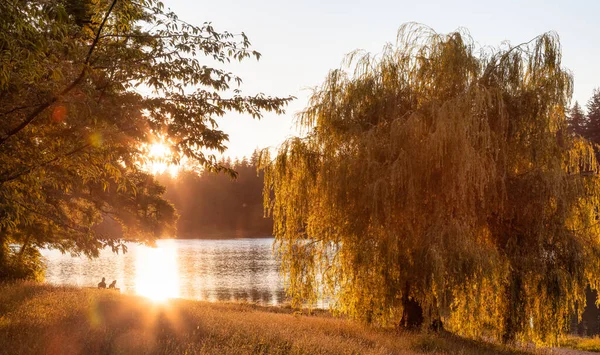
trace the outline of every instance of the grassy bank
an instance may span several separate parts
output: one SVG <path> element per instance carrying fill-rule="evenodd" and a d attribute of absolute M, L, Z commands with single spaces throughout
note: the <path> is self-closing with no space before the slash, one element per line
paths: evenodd
<path fill-rule="evenodd" d="M 470 341 L 449 335 L 426 335 L 373 329 L 351 321 L 333 318 L 327 315 L 298 315 L 285 308 L 256 306 L 247 304 L 215 303 L 175 300 L 161 304 L 142 298 L 105 290 L 67 288 L 25 283 L 0 286 L 0 354 L 259 354 L 408 354 L 431 353 L 464 354 L 525 354 L 523 352 L 498 346 Z"/>
<path fill-rule="evenodd" d="M 587 338 L 572 336 L 567 338 L 563 345 L 566 347 L 579 350 L 590 352 L 600 352 L 600 337 Z"/>

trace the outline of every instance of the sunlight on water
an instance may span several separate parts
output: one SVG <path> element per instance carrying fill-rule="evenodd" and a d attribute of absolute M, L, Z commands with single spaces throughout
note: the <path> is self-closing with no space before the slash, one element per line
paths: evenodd
<path fill-rule="evenodd" d="M 163 301 L 169 298 L 176 298 L 180 297 L 179 279 L 178 274 L 177 255 L 175 246 L 171 240 L 161 244 L 155 248 L 141 248 L 137 251 L 136 260 L 136 276 L 135 285 L 136 293 L 157 301 Z"/>
<path fill-rule="evenodd" d="M 87 287 L 95 287 L 102 277 L 106 277 L 107 284 L 117 279 L 117 286 L 122 293 L 137 294 L 156 300 L 165 300 L 169 298 L 181 298 L 211 301 L 241 301 L 254 302 L 266 305 L 276 305 L 285 302 L 285 294 L 277 263 L 272 252 L 273 238 L 253 238 L 249 239 L 206 240 L 158 240 L 156 248 L 133 244 L 128 244 L 128 252 L 124 254 L 115 254 L 108 250 L 102 250 L 99 258 L 90 260 L 84 257 L 72 257 L 55 250 L 42 250 L 47 265 L 46 281 L 53 284 Z"/>

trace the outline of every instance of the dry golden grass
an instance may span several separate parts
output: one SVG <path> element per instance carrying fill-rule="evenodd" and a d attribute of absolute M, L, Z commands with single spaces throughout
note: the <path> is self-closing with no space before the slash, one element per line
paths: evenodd
<path fill-rule="evenodd" d="M 573 336 L 568 338 L 563 345 L 570 348 L 584 351 L 593 352 L 600 352 L 600 339 L 598 336 L 591 338 L 586 338 Z"/>
<path fill-rule="evenodd" d="M 286 308 L 257 306 L 248 304 L 216 303 L 176 300 L 161 304 L 139 297 L 124 295 L 109 290 L 82 289 L 24 283 L 0 285 L 0 354 L 415 354 L 424 353 L 447 354 L 526 354 L 513 349 L 463 339 L 450 335 L 432 335 L 396 332 L 389 330 L 374 329 L 355 322 L 331 317 L 326 314 L 314 315 L 299 315 Z"/>

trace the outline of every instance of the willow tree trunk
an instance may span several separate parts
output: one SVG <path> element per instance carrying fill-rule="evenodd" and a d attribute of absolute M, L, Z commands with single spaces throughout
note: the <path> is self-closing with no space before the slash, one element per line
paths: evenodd
<path fill-rule="evenodd" d="M 400 323 L 400 327 L 410 330 L 421 330 L 426 317 L 425 316 L 423 308 L 420 302 L 409 296 L 410 292 L 410 286 L 407 284 L 405 291 L 402 297 L 403 313 Z M 429 314 L 428 318 L 431 322 L 428 327 L 429 330 L 437 332 L 443 330 L 443 323 L 438 311 L 433 314 Z"/>
<path fill-rule="evenodd" d="M 506 313 L 504 328 L 502 339 L 504 343 L 513 343 L 516 339 L 516 334 L 522 330 L 522 324 L 524 301 L 522 295 L 522 281 L 521 276 L 517 272 L 513 271 L 510 278 L 510 283 L 506 288 L 506 294 L 508 301 L 508 310 Z"/>
<path fill-rule="evenodd" d="M 403 314 L 400 322 L 400 326 L 406 329 L 412 330 L 416 330 L 421 329 L 424 320 L 423 315 L 423 310 L 420 303 L 411 298 L 404 296 L 402 301 L 403 305 Z"/>

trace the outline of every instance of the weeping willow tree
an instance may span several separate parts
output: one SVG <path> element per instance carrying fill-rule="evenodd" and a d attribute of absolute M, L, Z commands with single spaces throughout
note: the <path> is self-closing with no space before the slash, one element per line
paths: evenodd
<path fill-rule="evenodd" d="M 296 306 L 310 304 L 325 296 L 336 311 L 375 324 L 414 327 L 441 326 L 464 336 L 490 336 L 507 341 L 525 339 L 554 344 L 568 328 L 570 315 L 585 301 L 585 286 L 600 287 L 599 180 L 592 145 L 568 133 L 565 113 L 572 93 L 572 77 L 561 65 L 561 50 L 557 34 L 546 33 L 525 44 L 482 51 L 464 30 L 444 35 L 418 25 L 402 26 L 396 45 L 388 45 L 379 57 L 359 52 L 350 55 L 342 69 L 331 71 L 322 86 L 316 89 L 298 121 L 306 128 L 306 136 L 287 140 L 274 157 L 263 151 L 262 164 L 266 172 L 264 197 L 266 209 L 273 216 L 276 247 L 290 296 Z"/>

